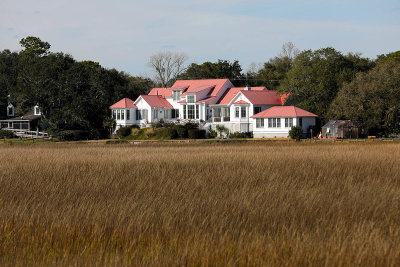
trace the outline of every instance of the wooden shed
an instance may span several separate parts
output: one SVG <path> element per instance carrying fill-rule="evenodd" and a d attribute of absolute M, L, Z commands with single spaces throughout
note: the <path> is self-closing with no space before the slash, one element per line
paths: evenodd
<path fill-rule="evenodd" d="M 329 138 L 359 138 L 360 134 L 360 129 L 359 125 L 349 120 L 331 120 L 322 127 L 322 137 Z"/>

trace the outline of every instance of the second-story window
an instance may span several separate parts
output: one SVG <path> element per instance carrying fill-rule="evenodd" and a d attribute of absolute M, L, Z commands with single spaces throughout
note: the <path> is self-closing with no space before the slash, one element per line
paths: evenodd
<path fill-rule="evenodd" d="M 247 107 L 243 106 L 241 108 L 241 116 L 242 118 L 246 118 L 247 116 L 246 108 Z"/>
<path fill-rule="evenodd" d="M 254 114 L 256 114 L 260 112 L 261 112 L 261 107 L 254 107 Z"/>
<path fill-rule="evenodd" d="M 173 91 L 173 100 L 175 101 L 179 101 L 180 99 L 181 91 L 180 90 L 177 90 Z"/>
<path fill-rule="evenodd" d="M 235 107 L 235 118 L 239 118 L 240 114 L 240 107 Z"/>
<path fill-rule="evenodd" d="M 194 103 L 195 101 L 195 96 L 193 95 L 187 95 L 187 103 Z"/>

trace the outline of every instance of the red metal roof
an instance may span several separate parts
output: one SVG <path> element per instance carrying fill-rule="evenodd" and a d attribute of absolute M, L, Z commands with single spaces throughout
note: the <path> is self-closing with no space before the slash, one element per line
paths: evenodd
<path fill-rule="evenodd" d="M 250 104 L 248 102 L 241 100 L 239 101 L 232 103 L 234 104 Z"/>
<path fill-rule="evenodd" d="M 217 103 L 218 104 L 224 105 L 228 105 L 236 95 L 239 91 L 245 90 L 245 87 L 232 87 L 227 90 Z M 267 90 L 266 87 L 248 87 L 248 90 L 253 91 L 262 91 Z"/>
<path fill-rule="evenodd" d="M 166 98 L 167 97 L 172 97 L 172 89 L 170 88 L 153 88 L 149 93 L 148 95 L 158 95 Z"/>
<path fill-rule="evenodd" d="M 263 118 L 282 117 L 318 117 L 318 116 L 314 114 L 300 108 L 293 106 L 274 106 L 254 115 L 250 117 L 253 118 Z"/>
<path fill-rule="evenodd" d="M 148 103 L 151 107 L 168 108 L 173 108 L 173 106 L 164 98 L 160 96 L 154 95 L 142 95 L 139 97 L 142 97 L 144 101 Z"/>
<path fill-rule="evenodd" d="M 137 108 L 137 107 L 134 103 L 134 101 L 128 98 L 124 98 L 122 99 L 111 106 L 109 107 L 110 109 L 119 108 Z"/>
<path fill-rule="evenodd" d="M 207 90 L 211 91 L 215 86 L 207 86 L 193 87 L 193 86 L 187 90 L 180 96 L 184 96 L 189 93 L 197 93 L 202 91 Z"/>
<path fill-rule="evenodd" d="M 208 97 L 206 98 L 198 101 L 195 103 L 202 103 L 207 102 L 216 98 L 217 97 Z"/>
<path fill-rule="evenodd" d="M 280 95 L 275 91 L 263 90 L 265 91 L 251 91 L 241 90 L 243 91 L 239 91 L 254 105 L 282 105 L 283 103 Z"/>
<path fill-rule="evenodd" d="M 214 87 L 210 93 L 210 96 L 216 96 L 222 88 L 223 87 L 225 83 L 229 82 L 229 84 L 231 84 L 229 80 L 230 79 L 205 79 L 203 80 L 177 80 L 171 88 L 172 89 L 179 89 L 186 88 L 188 89 L 184 92 L 187 93 L 195 93 L 197 92 L 206 89 L 203 87 Z"/>

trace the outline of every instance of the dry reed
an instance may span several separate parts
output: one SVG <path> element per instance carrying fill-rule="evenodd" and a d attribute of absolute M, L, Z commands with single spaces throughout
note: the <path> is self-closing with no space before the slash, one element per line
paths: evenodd
<path fill-rule="evenodd" d="M 400 145 L 395 143 L 355 144 L 325 144 L 263 143 L 259 144 L 154 145 L 0 145 L 0 266 L 50 265 L 54 266 L 119 265 L 212 265 L 347 266 L 400 266 Z"/>

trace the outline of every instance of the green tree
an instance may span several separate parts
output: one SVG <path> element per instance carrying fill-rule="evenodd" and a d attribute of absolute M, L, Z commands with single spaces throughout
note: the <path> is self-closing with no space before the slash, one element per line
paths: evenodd
<path fill-rule="evenodd" d="M 293 139 L 297 141 L 301 141 L 299 140 L 301 139 L 303 134 L 303 130 L 301 126 L 292 126 L 290 130 L 289 131 L 289 136 L 292 140 Z"/>
<path fill-rule="evenodd" d="M 327 112 L 331 103 L 335 98 L 339 90 L 343 83 L 351 81 L 359 71 L 365 71 L 369 69 L 373 66 L 373 62 L 367 59 L 361 59 L 359 55 L 352 54 L 345 56 L 339 52 L 332 48 L 328 47 L 314 51 L 308 50 L 299 54 L 294 61 L 293 67 L 287 72 L 286 76 L 278 88 L 281 93 L 291 93 L 286 104 L 295 104 L 304 109 L 317 114 L 324 124 L 327 119 Z"/>
<path fill-rule="evenodd" d="M 227 60 L 219 60 L 215 63 L 211 62 L 205 62 L 201 64 L 192 63 L 187 69 L 184 73 L 179 76 L 180 79 L 220 79 L 227 78 L 233 80 L 231 81 L 238 80 L 235 84 L 239 84 L 242 79 L 244 78 L 242 74 L 242 69 L 238 61 L 231 62 Z"/>
<path fill-rule="evenodd" d="M 370 134 L 387 135 L 400 132 L 400 60 L 389 60 L 387 61 L 381 61 L 377 66 L 367 73 L 359 73 L 354 80 L 344 85 L 339 92 L 336 98 L 332 103 L 329 110 L 329 117 L 333 119 L 349 119 L 362 124 Z"/>
<path fill-rule="evenodd" d="M 20 42 L 21 46 L 25 48 L 23 52 L 29 54 L 39 56 L 43 56 L 48 54 L 50 49 L 51 45 L 47 42 L 42 41 L 40 38 L 32 36 L 28 36 L 28 37 L 21 39 Z"/>

